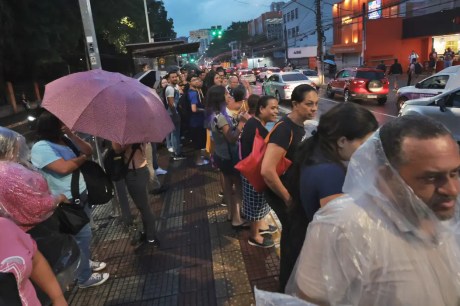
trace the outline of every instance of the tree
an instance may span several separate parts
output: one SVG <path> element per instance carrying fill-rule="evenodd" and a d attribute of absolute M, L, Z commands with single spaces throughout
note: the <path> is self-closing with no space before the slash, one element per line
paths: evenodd
<path fill-rule="evenodd" d="M 167 12 L 162 1 L 149 0 L 151 1 L 148 4 L 148 9 L 150 28 L 153 35 L 155 41 L 163 41 L 172 40 L 176 38 L 177 34 L 174 30 L 173 19 L 171 18 L 167 18 Z"/>

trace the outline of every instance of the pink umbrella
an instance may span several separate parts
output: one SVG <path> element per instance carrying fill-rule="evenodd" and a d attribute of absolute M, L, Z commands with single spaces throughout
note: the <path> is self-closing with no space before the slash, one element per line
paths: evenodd
<path fill-rule="evenodd" d="M 137 80 L 118 73 L 109 72 L 98 69 L 69 75 L 56 80 L 46 85 L 42 106 L 55 115 L 72 130 L 93 135 L 122 144 L 126 144 L 150 142 L 161 142 L 175 128 L 160 98 L 154 90 L 142 84 Z"/>

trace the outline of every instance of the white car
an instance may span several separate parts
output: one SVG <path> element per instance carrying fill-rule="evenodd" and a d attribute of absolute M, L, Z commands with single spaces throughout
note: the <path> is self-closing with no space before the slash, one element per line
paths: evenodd
<path fill-rule="evenodd" d="M 321 85 L 319 76 L 318 75 L 317 71 L 310 69 L 295 69 L 292 71 L 302 73 L 306 76 L 317 85 Z"/>
<path fill-rule="evenodd" d="M 451 66 L 415 84 L 415 86 L 408 86 L 400 88 L 397 93 L 396 105 L 398 110 L 400 110 L 402 106 L 406 101 L 421 98 L 436 96 L 452 89 L 460 87 L 460 66 Z"/>
<path fill-rule="evenodd" d="M 263 82 L 264 81 L 268 79 L 272 73 L 277 73 L 281 72 L 281 69 L 277 67 L 264 67 L 261 71 L 258 76 L 259 80 Z"/>
<path fill-rule="evenodd" d="M 262 94 L 275 96 L 280 102 L 283 100 L 291 99 L 292 91 L 299 85 L 303 84 L 307 84 L 317 88 L 317 85 L 314 83 L 307 77 L 303 74 L 299 72 L 286 72 L 284 73 L 272 73 L 268 78 L 262 85 Z"/>
<path fill-rule="evenodd" d="M 439 95 L 406 101 L 399 112 L 399 116 L 416 114 L 430 117 L 443 123 L 452 133 L 455 139 L 460 143 L 460 87 Z"/>
<path fill-rule="evenodd" d="M 241 80 L 245 80 L 251 84 L 256 84 L 256 78 L 252 70 L 244 69 L 245 70 L 240 70 L 239 69 L 238 74 Z"/>

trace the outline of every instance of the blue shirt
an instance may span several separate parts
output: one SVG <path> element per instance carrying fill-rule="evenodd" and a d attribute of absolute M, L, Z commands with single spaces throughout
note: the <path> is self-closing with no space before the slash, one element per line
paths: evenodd
<path fill-rule="evenodd" d="M 51 192 L 54 195 L 63 194 L 69 199 L 73 198 L 71 192 L 71 183 L 72 173 L 66 175 L 62 175 L 45 168 L 46 166 L 55 161 L 60 159 L 69 160 L 77 157 L 75 154 L 69 147 L 42 140 L 34 144 L 31 151 L 31 160 L 33 165 L 39 169 L 47 181 Z M 80 194 L 86 190 L 86 186 L 83 175 L 80 172 L 79 185 L 79 190 Z"/>
<path fill-rule="evenodd" d="M 312 220 L 314 215 L 320 208 L 320 199 L 336 194 L 342 194 L 342 189 L 346 174 L 345 169 L 336 163 L 329 162 L 327 163 L 322 163 L 304 167 L 302 168 L 300 176 L 300 197 L 301 203 L 309 220 Z"/>
<path fill-rule="evenodd" d="M 205 116 L 203 111 L 204 107 L 199 96 L 198 91 L 190 89 L 187 94 L 188 94 L 188 98 L 191 104 L 192 105 L 196 105 L 197 111 L 198 112 L 191 112 L 190 119 L 189 121 L 190 127 L 204 127 L 204 124 Z"/>

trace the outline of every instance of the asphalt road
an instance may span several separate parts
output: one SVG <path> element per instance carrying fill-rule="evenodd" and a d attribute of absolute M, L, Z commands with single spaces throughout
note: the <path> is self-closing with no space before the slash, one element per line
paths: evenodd
<path fill-rule="evenodd" d="M 397 116 L 396 101 L 395 92 L 391 91 L 388 97 L 388 100 L 386 104 L 382 106 L 378 105 L 376 101 L 367 100 L 355 101 L 351 102 L 361 105 L 371 111 L 381 125 L 388 121 Z M 325 88 L 321 88 L 320 91 L 319 115 L 320 115 L 326 112 L 334 106 L 338 104 L 343 103 L 343 97 L 337 95 L 334 99 L 330 99 L 326 97 L 325 92 Z M 257 84 L 253 86 L 253 94 L 261 94 L 261 83 L 257 83 Z M 281 108 L 285 112 L 290 112 L 290 106 L 288 101 L 283 101 Z"/>

